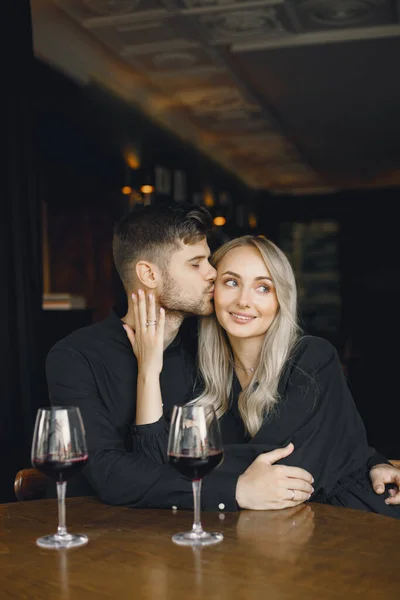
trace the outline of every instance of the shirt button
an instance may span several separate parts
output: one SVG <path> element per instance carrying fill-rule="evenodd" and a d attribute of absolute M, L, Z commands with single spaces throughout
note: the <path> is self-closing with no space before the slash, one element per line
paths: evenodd
<path fill-rule="evenodd" d="M 219 510 L 223 510 L 225 509 L 225 505 L 224 503 L 220 503 L 218 506 Z"/>

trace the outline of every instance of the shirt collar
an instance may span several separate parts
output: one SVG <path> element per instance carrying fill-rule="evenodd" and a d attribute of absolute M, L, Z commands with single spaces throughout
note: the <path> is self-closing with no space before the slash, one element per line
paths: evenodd
<path fill-rule="evenodd" d="M 105 324 L 124 345 L 130 347 L 130 343 L 125 332 L 123 328 L 123 324 L 120 317 L 116 313 L 115 309 L 112 309 L 108 315 L 105 320 Z M 165 351 L 178 347 L 182 342 L 180 329 L 177 335 Z"/>

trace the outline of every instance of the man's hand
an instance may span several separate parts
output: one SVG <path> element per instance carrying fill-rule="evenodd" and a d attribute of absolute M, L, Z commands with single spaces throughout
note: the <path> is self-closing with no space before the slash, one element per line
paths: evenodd
<path fill-rule="evenodd" d="M 370 478 L 374 491 L 378 494 L 382 494 L 385 490 L 385 484 L 394 484 L 396 488 L 389 489 L 390 498 L 385 499 L 386 504 L 391 505 L 400 505 L 400 469 L 388 464 L 380 464 L 373 466 L 370 472 Z"/>
<path fill-rule="evenodd" d="M 256 510 L 276 510 L 296 506 L 309 499 L 314 490 L 311 484 L 314 480 L 311 474 L 301 468 L 282 465 L 274 465 L 275 462 L 284 458 L 292 453 L 294 448 L 293 444 L 289 444 L 286 448 L 281 448 L 259 455 L 243 474 L 238 479 L 236 490 L 236 501 L 241 508 Z"/>

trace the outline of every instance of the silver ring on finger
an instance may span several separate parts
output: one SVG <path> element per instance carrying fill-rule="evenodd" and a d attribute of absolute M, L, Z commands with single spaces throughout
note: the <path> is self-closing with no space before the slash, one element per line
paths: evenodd
<path fill-rule="evenodd" d="M 295 490 L 292 489 L 291 492 L 292 492 L 292 496 L 291 501 L 294 501 L 295 499 L 295 494 L 296 494 Z"/>
<path fill-rule="evenodd" d="M 146 323 L 146 327 L 150 326 L 154 326 L 158 323 L 157 322 L 156 320 L 147 320 Z"/>

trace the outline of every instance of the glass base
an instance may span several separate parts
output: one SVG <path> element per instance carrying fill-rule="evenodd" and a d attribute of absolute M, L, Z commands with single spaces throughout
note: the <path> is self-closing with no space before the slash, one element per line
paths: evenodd
<path fill-rule="evenodd" d="M 69 548 L 81 546 L 88 542 L 88 536 L 81 534 L 69 534 L 61 536 L 57 534 L 48 535 L 37 539 L 36 543 L 39 547 L 46 548 L 54 549 Z"/>
<path fill-rule="evenodd" d="M 184 532 L 178 533 L 172 536 L 172 541 L 178 545 L 191 546 L 203 546 L 215 544 L 221 542 L 223 539 L 223 534 L 215 532 L 208 532 L 196 533 L 192 531 Z"/>

